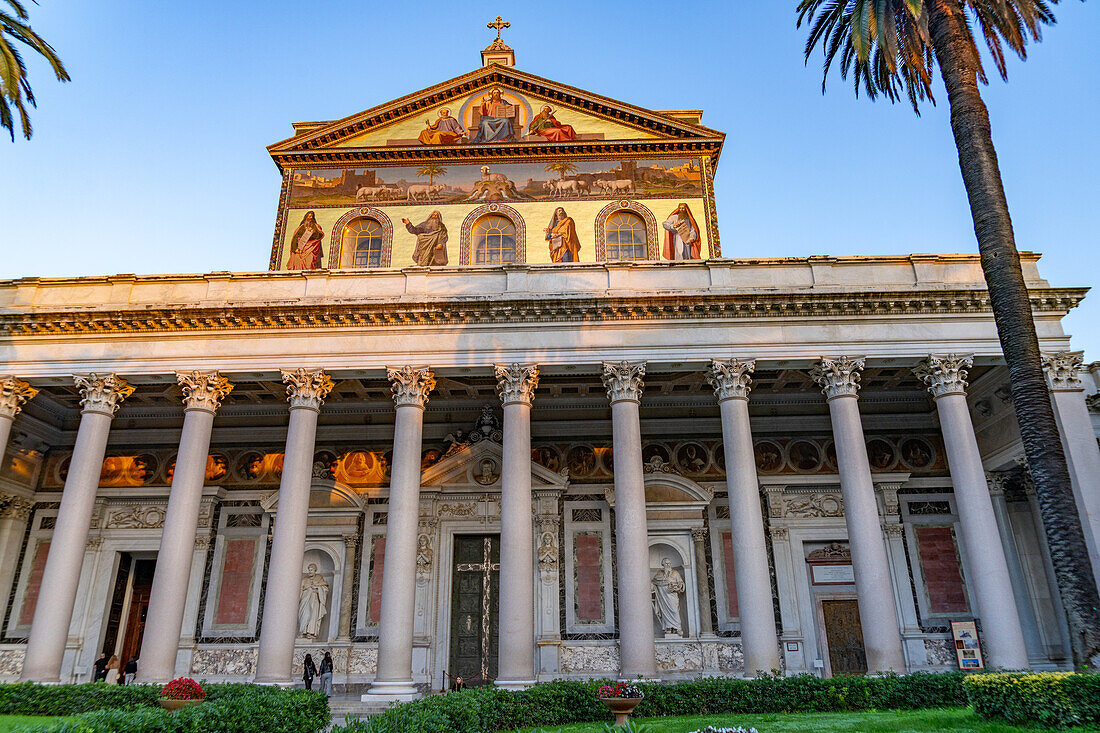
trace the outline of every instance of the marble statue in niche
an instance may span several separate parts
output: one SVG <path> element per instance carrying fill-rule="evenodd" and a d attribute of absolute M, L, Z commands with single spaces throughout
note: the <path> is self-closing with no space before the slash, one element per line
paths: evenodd
<path fill-rule="evenodd" d="M 318 572 L 318 565 L 310 563 L 303 578 L 298 609 L 299 635 L 307 638 L 314 639 L 318 637 L 322 621 L 327 613 L 326 607 L 329 593 L 329 584 Z"/>
<path fill-rule="evenodd" d="M 672 567 L 672 561 L 666 557 L 661 561 L 661 569 L 656 572 L 651 581 L 653 595 L 652 600 L 655 613 L 665 637 L 681 637 L 683 633 L 683 628 L 680 612 L 680 596 L 685 590 L 685 584 L 681 574 Z"/>

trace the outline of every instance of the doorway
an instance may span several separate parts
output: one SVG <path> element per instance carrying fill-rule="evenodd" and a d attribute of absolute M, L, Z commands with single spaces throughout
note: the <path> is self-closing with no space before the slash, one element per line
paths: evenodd
<path fill-rule="evenodd" d="M 156 562 L 155 557 L 136 557 L 128 553 L 120 553 L 119 564 L 113 591 L 103 647 L 108 656 L 118 655 L 121 665 L 139 654 L 144 632 Z"/>
<path fill-rule="evenodd" d="M 841 674 L 862 674 L 867 672 L 866 654 L 862 634 L 858 604 L 855 599 L 822 599 L 820 603 L 822 630 L 825 636 L 827 652 L 826 669 L 830 676 Z"/>
<path fill-rule="evenodd" d="M 465 686 L 481 686 L 497 676 L 498 666 L 500 535 L 455 535 L 454 541 L 451 600 L 449 676 L 462 678 Z"/>

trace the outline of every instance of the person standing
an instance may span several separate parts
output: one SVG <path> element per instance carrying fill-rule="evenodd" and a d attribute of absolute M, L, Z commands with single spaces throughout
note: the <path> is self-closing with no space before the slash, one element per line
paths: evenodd
<path fill-rule="evenodd" d="M 119 680 L 120 668 L 120 661 L 118 655 L 112 655 L 106 665 L 106 672 L 104 680 L 107 684 L 117 684 Z"/>
<path fill-rule="evenodd" d="M 317 669 L 310 653 L 306 653 L 303 664 L 303 681 L 307 690 L 312 690 L 312 685 L 314 677 L 317 675 Z"/>
<path fill-rule="evenodd" d="M 107 657 L 106 652 L 102 652 L 93 664 L 92 682 L 97 682 L 103 679 L 106 673 Z"/>
<path fill-rule="evenodd" d="M 128 685 L 132 684 L 136 676 L 138 665 L 138 658 L 134 657 L 129 659 L 124 668 L 124 684 Z"/>
<path fill-rule="evenodd" d="M 331 696 L 332 692 L 333 661 L 330 653 L 325 651 L 320 667 L 320 690 L 327 696 Z"/>

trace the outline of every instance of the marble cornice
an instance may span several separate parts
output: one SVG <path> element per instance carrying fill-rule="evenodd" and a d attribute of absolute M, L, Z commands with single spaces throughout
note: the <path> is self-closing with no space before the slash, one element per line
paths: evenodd
<path fill-rule="evenodd" d="M 919 290 L 829 293 L 772 292 L 716 293 L 590 297 L 555 297 L 409 301 L 285 302 L 214 307 L 181 305 L 166 307 L 44 309 L 14 308 L 0 315 L 0 336 L 17 336 L 214 331 L 276 330 L 300 328 L 345 328 L 403 326 L 457 326 L 529 323 L 647 321 L 822 317 L 955 314 L 987 314 L 991 312 L 988 291 L 976 289 L 924 291 Z M 1083 288 L 1033 288 L 1029 291 L 1033 312 L 1065 312 L 1079 304 L 1088 290 Z"/>

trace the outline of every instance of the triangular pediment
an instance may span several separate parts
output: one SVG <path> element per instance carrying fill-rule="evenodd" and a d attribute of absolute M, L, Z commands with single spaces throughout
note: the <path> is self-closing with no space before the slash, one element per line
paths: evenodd
<path fill-rule="evenodd" d="M 481 441 L 465 445 L 424 471 L 421 478 L 421 490 L 466 491 L 500 491 L 500 477 L 503 461 L 501 444 L 490 440 Z M 565 477 L 529 460 L 532 489 L 567 488 L 569 480 Z"/>

